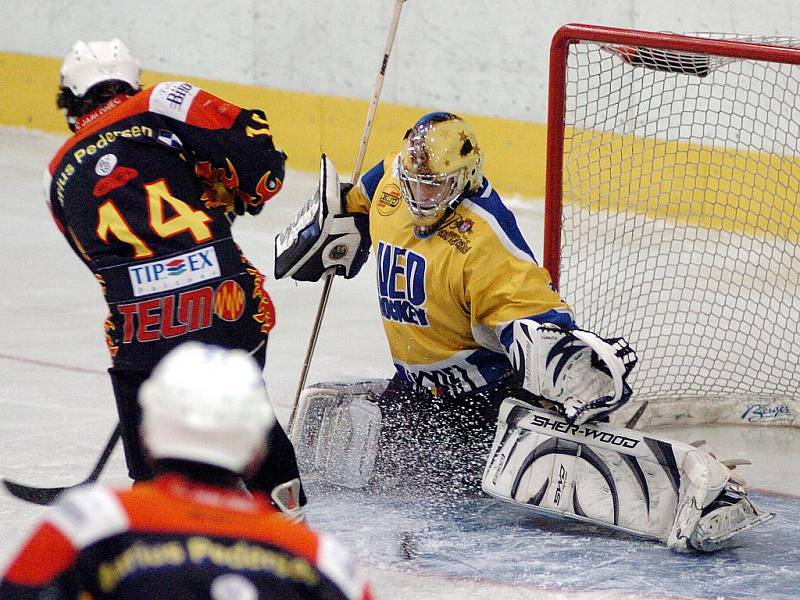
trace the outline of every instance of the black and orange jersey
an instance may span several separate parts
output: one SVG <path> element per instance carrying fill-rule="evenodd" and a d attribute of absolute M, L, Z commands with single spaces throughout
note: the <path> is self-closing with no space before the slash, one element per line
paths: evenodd
<path fill-rule="evenodd" d="M 348 552 L 331 538 L 286 520 L 262 495 L 196 483 L 175 475 L 167 475 L 124 492 L 95 485 L 66 493 L 14 559 L 0 584 L 0 599 L 51 598 L 77 599 L 182 600 L 224 598 L 370 600 L 371 590 Z"/>
<path fill-rule="evenodd" d="M 229 336 L 233 346 L 252 350 L 274 321 L 273 307 L 262 286 L 263 277 L 244 257 L 232 238 L 231 227 L 235 215 L 256 214 L 283 186 L 285 154 L 275 147 L 264 112 L 240 108 L 186 82 L 165 82 L 130 97 L 119 96 L 79 121 L 77 130 L 50 162 L 46 187 L 53 216 L 69 244 L 99 280 L 112 313 L 106 323 L 106 338 L 116 366 L 147 369 L 174 345 L 188 339 L 205 340 L 204 330 L 221 325 L 212 338 L 222 344 Z M 237 342 L 241 332 L 234 322 L 250 319 L 253 338 Z M 145 344 L 153 351 L 130 352 L 128 347 Z"/>

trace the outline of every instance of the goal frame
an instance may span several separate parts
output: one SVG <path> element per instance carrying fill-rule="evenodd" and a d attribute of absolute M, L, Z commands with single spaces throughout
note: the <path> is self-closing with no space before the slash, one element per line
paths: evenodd
<path fill-rule="evenodd" d="M 568 84 L 570 47 L 582 43 L 650 48 L 693 55 L 704 55 L 725 59 L 754 60 L 781 64 L 800 65 L 800 48 L 796 48 L 729 39 L 717 39 L 693 35 L 653 32 L 585 24 L 571 23 L 561 27 L 552 38 L 549 63 L 544 231 L 543 242 L 543 266 L 549 271 L 554 289 L 558 291 L 561 283 L 564 157 L 567 122 Z M 642 422 L 643 426 L 714 423 L 725 424 L 745 424 L 746 421 L 800 427 L 800 398 L 784 399 L 785 404 L 769 406 L 769 410 L 786 410 L 788 414 L 775 423 L 746 418 L 739 406 L 739 416 L 732 418 L 729 412 L 718 411 L 710 420 L 690 415 L 692 398 L 687 397 L 685 402 L 656 408 L 651 402 Z M 641 404 L 634 395 L 634 400 L 612 417 L 612 421 L 622 424 Z M 610 335 L 621 335 L 621 332 L 604 332 Z"/>
<path fill-rule="evenodd" d="M 562 183 L 565 124 L 567 98 L 567 64 L 570 46 L 584 42 L 643 46 L 695 54 L 709 54 L 730 58 L 761 60 L 789 64 L 800 64 L 800 49 L 778 47 L 741 41 L 719 40 L 677 34 L 663 33 L 574 23 L 562 26 L 552 37 L 549 66 L 546 169 L 545 194 L 545 214 L 543 252 L 543 265 L 549 272 L 555 289 L 559 290 L 561 253 L 561 224 L 563 189 Z"/>

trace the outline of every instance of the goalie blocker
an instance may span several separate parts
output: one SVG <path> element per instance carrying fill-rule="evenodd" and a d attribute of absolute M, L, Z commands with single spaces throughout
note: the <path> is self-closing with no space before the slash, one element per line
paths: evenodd
<path fill-rule="evenodd" d="M 288 276 L 299 281 L 318 281 L 329 269 L 349 279 L 356 275 L 368 258 L 370 243 L 368 215 L 359 213 L 347 213 L 337 172 L 332 162 L 322 153 L 318 189 L 300 210 L 293 220 L 275 239 L 275 278 L 280 279 Z"/>
<path fill-rule="evenodd" d="M 746 485 L 710 454 L 693 446 L 657 436 L 602 424 L 573 425 L 561 417 L 513 399 L 506 399 L 501 407 L 497 431 L 482 483 L 483 490 L 492 496 L 539 511 L 608 527 L 655 539 L 678 551 L 713 551 L 734 535 L 770 519 L 773 515 L 755 507 L 748 497 Z"/>

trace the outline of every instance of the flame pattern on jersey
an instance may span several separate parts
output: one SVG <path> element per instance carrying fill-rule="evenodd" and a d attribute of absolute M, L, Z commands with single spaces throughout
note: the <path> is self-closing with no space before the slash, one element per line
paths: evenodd
<path fill-rule="evenodd" d="M 201 199 L 206 209 L 211 209 L 219 207 L 223 207 L 226 213 L 234 212 L 235 202 L 232 190 L 238 186 L 238 178 L 232 164 L 226 159 L 227 164 L 231 173 L 229 177 L 224 168 L 214 169 L 209 161 L 199 161 L 195 163 L 195 174 L 203 181 L 204 187 Z"/>
<path fill-rule="evenodd" d="M 254 277 L 254 282 L 252 295 L 258 302 L 258 309 L 253 315 L 253 319 L 261 325 L 260 331 L 266 335 L 275 326 L 275 308 L 270 296 L 266 291 L 264 285 L 265 276 L 256 269 L 243 257 L 242 261 L 248 264 L 247 273 Z"/>

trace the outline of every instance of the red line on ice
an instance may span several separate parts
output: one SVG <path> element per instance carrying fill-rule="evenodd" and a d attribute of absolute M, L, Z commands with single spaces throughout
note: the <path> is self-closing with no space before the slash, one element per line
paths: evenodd
<path fill-rule="evenodd" d="M 27 364 L 58 369 L 73 372 L 93 374 L 106 375 L 106 371 L 104 370 L 93 369 L 72 365 L 68 365 L 47 361 L 0 353 L 0 359 L 3 359 Z"/>

